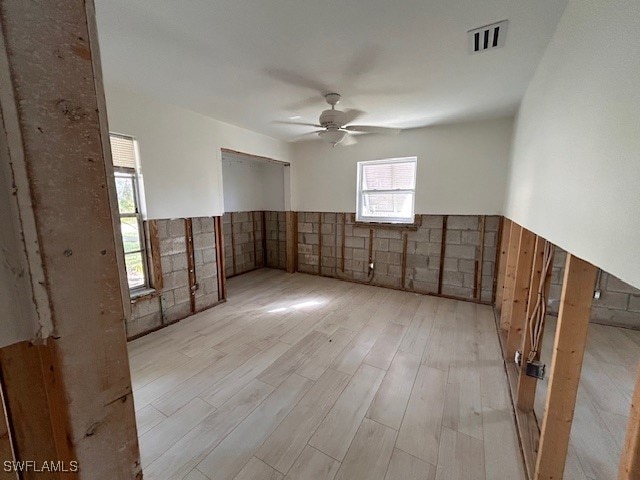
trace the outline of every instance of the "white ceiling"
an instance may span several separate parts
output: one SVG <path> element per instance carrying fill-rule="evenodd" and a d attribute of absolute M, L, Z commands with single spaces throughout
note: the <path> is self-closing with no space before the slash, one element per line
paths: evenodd
<path fill-rule="evenodd" d="M 285 140 L 295 140 L 312 128 L 275 124 L 300 114 L 298 121 L 316 123 L 320 112 L 327 106 L 320 94 L 334 91 L 344 95 L 339 107 L 360 109 L 367 113 L 356 123 L 409 128 L 447 122 L 503 116 L 514 114 L 568 0 L 204 0 L 96 0 L 98 29 L 105 78 L 148 95 L 242 127 Z M 509 19 L 506 47 L 474 55 L 468 55 L 466 31 L 503 19 Z"/>

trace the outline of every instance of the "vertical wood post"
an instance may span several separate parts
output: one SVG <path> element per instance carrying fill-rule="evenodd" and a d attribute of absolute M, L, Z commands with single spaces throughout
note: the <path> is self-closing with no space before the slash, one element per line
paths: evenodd
<path fill-rule="evenodd" d="M 497 266 L 497 278 L 495 296 L 495 305 L 498 311 L 501 312 L 503 299 L 504 287 L 504 283 L 506 271 L 507 260 L 511 229 L 512 222 L 508 219 L 504 218 L 502 224 L 502 229 L 500 239 L 500 243 Z"/>
<path fill-rule="evenodd" d="M 196 291 L 197 287 L 195 265 L 195 261 L 193 239 L 193 233 L 192 218 L 185 218 L 185 232 L 186 252 L 188 268 L 188 272 L 189 292 L 191 313 L 196 313 Z"/>
<path fill-rule="evenodd" d="M 521 348 L 522 340 L 522 336 L 526 322 L 527 302 L 529 298 L 529 288 L 530 286 L 536 236 L 528 230 L 523 228 L 521 233 L 518 247 L 513 296 L 513 302 L 511 306 L 511 315 L 509 323 L 506 352 L 508 360 L 512 361 L 517 350 Z"/>
<path fill-rule="evenodd" d="M 547 281 L 551 274 L 551 268 L 547 274 L 547 279 L 542 279 L 542 271 L 544 267 L 544 252 L 547 241 L 543 238 L 537 235 L 534 250 L 534 263 L 531 276 L 525 321 L 525 325 L 522 346 L 523 361 L 521 367 L 517 385 L 516 402 L 518 408 L 525 412 L 531 412 L 533 409 L 537 384 L 537 379 L 524 373 L 526 366 L 526 361 L 531 351 L 532 345 L 529 332 L 531 318 L 537 299 L 537 294 L 541 283 L 546 281 L 545 287 L 544 298 L 548 298 L 548 294 L 550 283 Z M 539 350 L 535 360 L 539 360 L 540 356 Z"/>
<path fill-rule="evenodd" d="M 286 225 L 286 271 L 289 273 L 295 273 L 297 269 L 297 213 L 292 211 L 287 211 L 285 215 Z M 321 241 L 322 236 L 320 232 L 319 236 Z"/>
<path fill-rule="evenodd" d="M 637 373 L 636 385 L 632 399 L 630 413 L 627 425 L 627 430 L 620 462 L 618 480 L 636 480 L 640 479 L 640 364 Z"/>
<path fill-rule="evenodd" d="M 0 1 L 0 83 L 1 135 L 7 139 L 1 154 L 3 165 L 11 164 L 11 195 L 16 207 L 11 213 L 21 227 L 21 239 L 28 250 L 28 269 L 23 273 L 36 281 L 19 293 L 39 308 L 24 313 L 25 321 L 34 316 L 42 327 L 52 326 L 54 334 L 38 345 L 25 340 L 0 349 L 3 389 L 17 460 L 78 462 L 81 477 L 98 480 L 119 478 L 142 479 L 124 322 L 130 308 L 124 264 L 108 131 L 93 1 L 61 0 L 54 2 L 26 2 L 19 0 Z M 45 478 L 77 478 L 78 474 L 44 473 Z M 44 478 L 33 471 L 20 474 L 23 479 Z M 44 328 L 32 338 L 46 337 L 50 329 Z"/>
<path fill-rule="evenodd" d="M 511 222 L 509 241 L 505 271 L 503 289 L 503 294 L 500 326 L 503 331 L 508 331 L 510 326 L 515 288 L 515 278 L 520 240 L 522 229 L 517 223 Z"/>
<path fill-rule="evenodd" d="M 443 215 L 442 230 L 440 250 L 439 266 L 438 279 L 438 289 L 437 293 L 441 296 L 443 288 L 444 264 L 446 252 L 446 239 L 447 231 L 448 215 Z"/>
<path fill-rule="evenodd" d="M 217 278 L 218 294 L 218 300 L 221 301 L 226 299 L 226 281 L 225 262 L 224 241 L 224 237 L 222 223 L 222 217 L 218 216 L 213 217 L 214 223 L 214 227 L 216 255 Z"/>
<path fill-rule="evenodd" d="M 567 254 L 562 292 L 547 394 L 545 415 L 542 424 L 535 476 L 534 480 L 547 480 L 563 478 L 570 435 L 588 330 L 593 292 L 598 269 L 593 265 L 570 254 Z"/>

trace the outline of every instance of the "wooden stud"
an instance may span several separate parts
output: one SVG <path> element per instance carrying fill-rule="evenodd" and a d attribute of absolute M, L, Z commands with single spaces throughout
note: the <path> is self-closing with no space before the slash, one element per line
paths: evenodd
<path fill-rule="evenodd" d="M 587 338 L 593 292 L 598 269 L 593 265 L 570 254 L 567 254 L 562 292 L 561 296 L 546 403 L 545 415 L 542 424 L 539 449 L 536 466 L 535 480 L 563 479 L 563 477 L 583 359 Z"/>
<path fill-rule="evenodd" d="M 507 337 L 506 352 L 507 361 L 512 361 L 517 350 L 521 348 L 524 329 L 526 324 L 527 302 L 529 298 L 529 290 L 531 278 L 536 236 L 528 230 L 523 228 L 521 232 L 520 239 L 518 246 L 512 305 L 509 308 L 511 313 Z"/>
<path fill-rule="evenodd" d="M 407 287 L 405 285 L 406 281 L 406 272 L 407 256 L 408 234 L 404 231 L 402 235 L 403 247 L 402 251 L 401 280 L 401 286 L 403 289 Z"/>
<path fill-rule="evenodd" d="M 297 213 L 293 211 L 288 211 L 285 213 L 286 229 L 286 271 L 289 273 L 295 273 L 297 270 L 297 242 L 298 238 L 297 231 Z"/>
<path fill-rule="evenodd" d="M 163 279 L 161 263 L 160 246 L 160 242 L 157 221 L 155 220 L 150 220 L 146 222 L 148 227 L 151 261 L 151 287 L 157 290 L 162 290 L 163 286 Z"/>
<path fill-rule="evenodd" d="M 636 480 L 640 479 L 640 365 L 637 374 L 636 384 L 632 399 L 625 440 L 620 461 L 618 480 Z"/>
<path fill-rule="evenodd" d="M 9 418 L 6 412 L 5 400 L 1 387 L 0 389 L 0 458 L 4 461 L 11 460 L 15 460 L 15 456 L 13 450 L 12 439 L 9 428 L 8 421 Z M 17 473 L 3 472 L 1 473 L 0 478 L 4 480 L 5 479 L 18 480 Z"/>
<path fill-rule="evenodd" d="M 368 265 L 370 265 L 373 261 L 373 247 L 374 231 L 371 227 L 369 230 L 368 256 Z"/>
<path fill-rule="evenodd" d="M 252 231 L 253 243 L 254 263 L 254 267 L 257 268 L 259 267 L 257 253 L 258 249 L 257 248 L 257 235 L 256 216 L 256 212 L 252 210 L 251 214 L 252 218 Z"/>
<path fill-rule="evenodd" d="M 196 303 L 195 298 L 197 287 L 195 266 L 195 262 L 193 242 L 193 237 L 192 218 L 185 218 L 185 232 L 186 252 L 188 267 L 188 271 L 189 291 L 190 297 L 191 313 L 196 313 Z"/>
<path fill-rule="evenodd" d="M 482 278 L 483 272 L 484 250 L 484 242 L 486 222 L 486 215 L 479 215 L 480 244 L 478 250 L 478 257 L 475 263 L 474 276 L 474 297 L 476 300 L 480 300 L 482 293 Z"/>
<path fill-rule="evenodd" d="M 523 361 L 521 365 L 516 390 L 516 404 L 519 409 L 527 413 L 533 411 L 537 382 L 537 378 L 525 375 L 526 362 L 531 351 L 532 345 L 529 333 L 529 328 L 534 309 L 536 305 L 538 292 L 541 282 L 544 282 L 544 299 L 548 298 L 548 294 L 550 285 L 551 267 L 548 272 L 546 280 L 542 278 L 542 271 L 544 267 L 544 253 L 547 242 L 543 237 L 536 236 L 534 251 L 534 263 L 531 275 L 529 289 L 529 293 L 522 346 L 522 355 Z M 540 356 L 539 350 L 535 360 L 539 360 Z"/>
<path fill-rule="evenodd" d="M 236 275 L 237 267 L 236 263 L 235 244 L 234 222 L 233 221 L 234 217 L 234 213 L 232 212 L 231 211 L 230 216 L 231 243 L 232 257 L 232 276 Z"/>
<path fill-rule="evenodd" d="M 346 227 L 346 213 L 342 213 L 342 221 L 341 244 L 341 270 L 344 274 L 345 268 L 345 249 Z"/>
<path fill-rule="evenodd" d="M 323 240 L 322 242 L 323 213 L 319 211 L 319 227 L 318 240 L 319 238 L 318 247 L 318 274 L 321 275 L 323 274 L 322 268 L 323 264 Z"/>
<path fill-rule="evenodd" d="M 504 217 L 499 217 L 499 226 L 497 236 L 497 241 L 499 242 L 496 246 L 494 258 L 494 262 L 493 281 L 491 303 L 495 305 L 496 303 L 496 299 L 498 283 L 500 275 L 499 274 L 499 268 L 500 256 L 502 245 L 502 238 L 505 220 Z"/>
<path fill-rule="evenodd" d="M 438 287 L 438 294 L 441 295 L 442 293 L 443 282 L 444 268 L 444 263 L 446 251 L 446 242 L 447 226 L 448 216 L 443 214 L 442 232 L 441 241 L 440 255 L 439 264 Z"/>
<path fill-rule="evenodd" d="M 218 300 L 221 301 L 226 299 L 226 283 L 225 264 L 224 241 L 222 217 L 218 216 L 214 218 L 214 228 L 215 240 L 217 272 Z"/>
<path fill-rule="evenodd" d="M 261 210 L 261 218 L 262 240 L 262 267 L 267 267 L 267 239 L 266 216 L 266 212 Z"/>
<path fill-rule="evenodd" d="M 509 243 L 504 277 L 503 292 L 500 327 L 505 332 L 509 330 L 511 316 L 511 312 L 513 304 L 513 297 L 515 289 L 515 278 L 520 240 L 522 229 L 517 223 L 511 222 L 511 232 L 509 238 Z"/>
<path fill-rule="evenodd" d="M 496 269 L 497 271 L 497 279 L 495 289 L 495 301 L 496 309 L 501 313 L 502 308 L 504 289 L 504 282 L 506 273 L 507 261 L 509 247 L 512 222 L 508 219 L 504 218 L 501 227 L 502 229 L 500 237 L 499 256 Z"/>

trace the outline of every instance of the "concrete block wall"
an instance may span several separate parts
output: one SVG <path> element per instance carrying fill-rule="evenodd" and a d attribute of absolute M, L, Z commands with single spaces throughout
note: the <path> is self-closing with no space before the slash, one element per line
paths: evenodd
<path fill-rule="evenodd" d="M 354 213 L 299 212 L 298 217 L 298 271 L 369 283 L 375 285 L 424 293 L 438 293 L 438 287 L 443 236 L 443 215 L 421 215 L 421 226 L 413 230 L 403 228 L 356 224 Z M 481 252 L 482 224 L 479 216 L 448 216 L 447 236 L 444 240 L 445 254 L 442 281 L 442 294 L 468 299 L 474 299 L 476 271 Z M 484 233 L 483 267 L 482 285 L 480 299 L 487 302 L 492 300 L 499 217 L 486 217 Z M 369 254 L 370 250 L 374 268 L 373 278 L 368 275 Z M 403 259 L 406 264 L 403 277 Z"/>
<path fill-rule="evenodd" d="M 601 270 L 598 288 L 602 294 L 599 299 L 593 299 L 591 314 L 591 321 L 595 323 L 636 329 L 640 329 L 640 290 L 625 283 L 616 277 Z M 566 252 L 555 246 L 551 283 L 548 302 L 550 315 L 558 315 L 566 258 Z"/>
<path fill-rule="evenodd" d="M 163 285 L 161 291 L 154 291 L 132 302 L 132 315 L 126 325 L 128 338 L 134 337 L 169 323 L 175 322 L 192 314 L 190 296 L 185 218 L 165 220 L 157 220 L 160 260 Z M 218 303 L 218 279 L 216 257 L 216 242 L 214 230 L 213 218 L 209 217 L 192 218 L 194 261 L 196 276 L 196 312 L 210 307 Z"/>
<path fill-rule="evenodd" d="M 271 268 L 286 269 L 286 216 L 285 212 L 271 211 L 265 211 L 266 239 L 266 266 Z"/>

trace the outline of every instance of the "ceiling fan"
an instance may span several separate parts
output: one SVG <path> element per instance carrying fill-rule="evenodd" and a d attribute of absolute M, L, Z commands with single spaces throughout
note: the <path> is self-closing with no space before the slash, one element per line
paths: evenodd
<path fill-rule="evenodd" d="M 325 142 L 335 146 L 347 139 L 347 143 L 351 144 L 355 143 L 355 139 L 347 135 L 351 133 L 377 133 L 398 134 L 400 129 L 384 127 L 360 125 L 349 125 L 364 113 L 358 110 L 350 110 L 344 111 L 338 110 L 334 107 L 339 103 L 341 96 L 336 93 L 329 93 L 324 96 L 331 109 L 324 110 L 321 114 L 319 120 L 319 124 L 304 123 L 296 122 L 277 122 L 286 124 L 310 126 L 322 129 L 310 133 L 317 133 L 320 138 Z"/>

